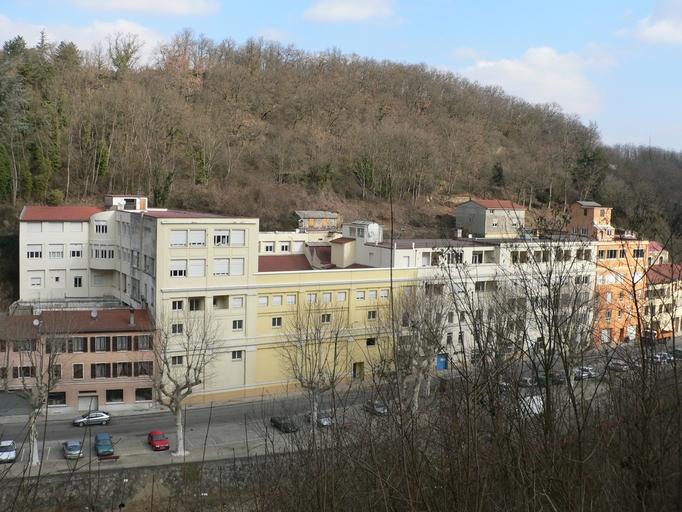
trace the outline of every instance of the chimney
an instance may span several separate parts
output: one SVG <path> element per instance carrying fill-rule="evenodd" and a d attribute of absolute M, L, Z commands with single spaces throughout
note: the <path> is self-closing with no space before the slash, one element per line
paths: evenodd
<path fill-rule="evenodd" d="M 129 311 L 130 311 L 130 321 L 129 325 L 131 326 L 135 326 L 135 311 L 132 307 Z"/>

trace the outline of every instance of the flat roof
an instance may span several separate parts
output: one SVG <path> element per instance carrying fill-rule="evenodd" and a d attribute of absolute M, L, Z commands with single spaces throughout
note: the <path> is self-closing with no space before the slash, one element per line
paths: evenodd
<path fill-rule="evenodd" d="M 59 206 L 55 207 L 45 206 L 25 206 L 20 215 L 20 221 L 28 222 L 47 221 L 89 221 L 92 216 L 107 210 L 101 207 L 83 206 Z"/>

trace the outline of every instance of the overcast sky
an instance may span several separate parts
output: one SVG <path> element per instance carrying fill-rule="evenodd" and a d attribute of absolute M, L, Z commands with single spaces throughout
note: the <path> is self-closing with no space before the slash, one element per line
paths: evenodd
<path fill-rule="evenodd" d="M 335 47 L 345 54 L 406 63 L 424 63 L 435 68 L 452 71 L 483 84 L 499 85 L 507 92 L 531 102 L 557 102 L 566 113 L 578 114 L 584 123 L 596 120 L 606 144 L 647 144 L 682 151 L 682 0 L 576 0 L 560 2 L 541 0 L 181 0 L 1 0 L 0 5 L 0 38 L 3 42 L 21 34 L 30 46 L 35 45 L 43 28 L 52 42 L 73 41 L 83 50 L 115 33 L 136 33 L 146 42 L 144 50 L 148 55 L 157 44 L 187 27 L 216 41 L 230 38 L 241 44 L 253 36 L 273 40 L 312 52 Z"/>

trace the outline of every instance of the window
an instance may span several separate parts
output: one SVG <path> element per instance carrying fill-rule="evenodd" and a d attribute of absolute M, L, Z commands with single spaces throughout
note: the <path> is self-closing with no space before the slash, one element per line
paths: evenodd
<path fill-rule="evenodd" d="M 295 305 L 296 303 L 296 295 L 287 295 L 287 305 Z"/>
<path fill-rule="evenodd" d="M 235 308 L 243 308 L 244 306 L 244 298 L 242 297 L 233 297 L 232 300 L 232 307 Z"/>
<path fill-rule="evenodd" d="M 110 365 L 107 363 L 95 363 L 91 365 L 91 378 L 106 378 L 110 377 Z"/>
<path fill-rule="evenodd" d="M 82 287 L 82 276 L 74 276 L 74 286 L 75 288 L 79 288 Z"/>
<path fill-rule="evenodd" d="M 81 258 L 83 249 L 82 244 L 71 244 L 70 247 L 70 257 L 73 258 Z"/>
<path fill-rule="evenodd" d="M 50 375 L 53 381 L 54 380 L 58 380 L 62 378 L 62 365 L 60 364 L 53 364 L 51 368 L 50 369 Z"/>
<path fill-rule="evenodd" d="M 109 403 L 109 402 L 118 403 L 123 402 L 123 390 L 121 389 L 116 389 L 114 390 L 106 390 L 106 402 Z"/>
<path fill-rule="evenodd" d="M 187 231 L 183 230 L 171 230 L 171 247 L 186 246 L 187 244 Z"/>
<path fill-rule="evenodd" d="M 453 343 L 453 333 L 451 332 L 447 332 L 446 335 L 446 343 L 450 345 Z"/>
<path fill-rule="evenodd" d="M 329 292 L 325 292 L 322 296 L 322 301 L 326 303 L 332 302 L 331 301 L 332 294 Z"/>
<path fill-rule="evenodd" d="M 183 356 L 172 356 L 171 361 L 171 365 L 174 366 L 183 366 Z"/>
<path fill-rule="evenodd" d="M 272 319 L 272 326 L 273 328 L 277 328 L 282 327 L 282 317 L 275 317 L 273 318 Z"/>
<path fill-rule="evenodd" d="M 49 222 L 48 225 L 48 231 L 51 232 L 63 232 L 63 222 Z"/>
<path fill-rule="evenodd" d="M 96 220 L 95 223 L 95 232 L 97 233 L 106 234 L 108 230 L 107 221 L 101 220 Z"/>
<path fill-rule="evenodd" d="M 233 330 L 242 330 L 243 328 L 243 320 L 234 320 L 233 323 Z"/>
<path fill-rule="evenodd" d="M 232 361 L 238 361 L 242 360 L 242 356 L 243 356 L 242 352 L 244 352 L 241 350 L 235 350 L 237 351 L 232 351 Z"/>
<path fill-rule="evenodd" d="M 132 362 L 116 362 L 118 363 L 113 363 L 114 375 L 112 375 L 116 378 L 123 377 L 128 377 L 132 376 Z"/>
<path fill-rule="evenodd" d="M 206 230 L 189 230 L 189 245 L 194 247 L 201 246 L 206 246 Z"/>
<path fill-rule="evenodd" d="M 370 310 L 372 311 L 368 311 L 367 319 L 371 321 L 376 320 L 377 314 L 376 310 Z"/>
<path fill-rule="evenodd" d="M 87 338 L 83 337 L 73 337 L 70 342 L 70 348 L 69 352 L 80 353 L 87 352 Z"/>
<path fill-rule="evenodd" d="M 151 350 L 151 335 L 140 335 L 136 337 L 136 342 L 135 350 L 142 351 Z"/>
<path fill-rule="evenodd" d="M 282 304 L 282 296 L 280 295 L 276 295 L 272 297 L 272 305 L 275 306 L 281 306 Z"/>
<path fill-rule="evenodd" d="M 337 302 L 345 302 L 347 299 L 347 292 L 338 292 L 337 295 Z"/>
<path fill-rule="evenodd" d="M 183 332 L 183 324 L 179 323 L 177 324 L 172 324 L 171 329 L 172 334 L 182 334 Z"/>
<path fill-rule="evenodd" d="M 327 324 L 331 323 L 331 314 L 327 313 L 321 315 L 321 321 L 323 324 Z"/>
<path fill-rule="evenodd" d="M 619 258 L 623 259 L 626 258 L 626 250 L 624 249 L 620 249 L 619 254 Z"/>
<path fill-rule="evenodd" d="M 108 337 L 104 336 L 96 336 L 98 337 L 94 337 L 94 351 L 97 352 L 103 352 L 108 351 Z"/>
<path fill-rule="evenodd" d="M 134 363 L 134 376 L 153 376 L 153 361 L 141 361 Z"/>
<path fill-rule="evenodd" d="M 183 310 L 184 301 L 182 300 L 173 300 L 172 303 L 172 310 L 175 311 L 179 311 Z"/>
<path fill-rule="evenodd" d="M 363 291 L 358 291 L 356 297 L 357 300 L 365 300 L 365 292 Z"/>
<path fill-rule="evenodd" d="M 268 306 L 268 296 L 259 296 L 258 301 L 259 306 Z"/>
<path fill-rule="evenodd" d="M 275 247 L 274 242 L 263 242 L 263 252 L 274 252 Z"/>
<path fill-rule="evenodd" d="M 244 246 L 245 244 L 245 230 L 232 230 L 232 240 L 231 245 L 234 246 Z"/>
<path fill-rule="evenodd" d="M 645 250 L 643 249 L 634 249 L 633 252 L 633 258 L 637 259 L 642 258 L 644 258 L 645 252 Z"/>
<path fill-rule="evenodd" d="M 146 401 L 152 401 L 153 396 L 152 392 L 152 388 L 135 388 L 135 402 Z"/>
<path fill-rule="evenodd" d="M 376 300 L 377 298 L 377 291 L 375 290 L 370 290 L 369 293 L 369 300 Z"/>
<path fill-rule="evenodd" d="M 493 219 L 492 222 L 492 228 L 497 228 L 498 226 L 498 219 Z"/>
<path fill-rule="evenodd" d="M 612 317 L 612 313 L 611 310 L 607 310 L 605 313 L 605 318 L 606 322 L 610 322 Z"/>
<path fill-rule="evenodd" d="M 366 339 L 366 346 L 376 346 L 376 338 L 372 337 Z"/>
<path fill-rule="evenodd" d="M 481 252 L 474 252 L 472 255 L 472 264 L 482 264 L 483 262 L 483 253 Z"/>
<path fill-rule="evenodd" d="M 33 245 L 29 244 L 28 246 L 27 244 L 27 258 L 30 259 L 41 259 L 42 257 L 42 245 Z"/>
<path fill-rule="evenodd" d="M 607 259 L 616 259 L 618 254 L 618 253 L 617 249 L 608 249 L 607 252 Z"/>
<path fill-rule="evenodd" d="M 131 338 L 128 336 L 117 336 L 116 339 L 116 351 L 127 351 L 131 350 Z"/>
<path fill-rule="evenodd" d="M 170 277 L 185 277 L 187 273 L 187 260 L 171 260 L 170 265 Z"/>
<path fill-rule="evenodd" d="M 48 405 L 53 406 L 66 405 L 66 392 L 48 392 Z"/>
<path fill-rule="evenodd" d="M 380 293 L 380 298 L 383 299 L 387 299 L 389 296 L 389 290 L 385 289 L 387 290 L 381 290 Z"/>
<path fill-rule="evenodd" d="M 83 230 L 83 223 L 81 222 L 76 222 L 72 221 L 71 223 L 70 221 L 70 231 L 73 232 L 82 232 Z"/>
<path fill-rule="evenodd" d="M 41 277 L 31 277 L 30 280 L 30 286 L 35 287 L 40 287 L 41 285 Z"/>
<path fill-rule="evenodd" d="M 280 244 L 280 252 L 290 252 L 290 245 L 288 242 L 284 242 Z"/>
<path fill-rule="evenodd" d="M 40 222 L 27 222 L 26 225 L 26 231 L 30 233 L 42 232 L 42 223 Z"/>
<path fill-rule="evenodd" d="M 189 301 L 189 307 L 190 311 L 201 311 L 204 309 L 203 304 L 203 298 L 190 298 Z"/>
<path fill-rule="evenodd" d="M 214 246 L 225 246 L 229 245 L 229 230 L 214 230 Z"/>
<path fill-rule="evenodd" d="M 315 293 L 311 293 L 307 295 L 307 300 L 308 304 L 312 304 L 316 302 L 316 295 Z"/>
<path fill-rule="evenodd" d="M 84 365 L 81 363 L 76 363 L 74 364 L 73 365 L 73 379 L 83 379 L 84 377 Z"/>
<path fill-rule="evenodd" d="M 205 273 L 206 259 L 189 259 L 189 277 L 204 277 Z"/>
<path fill-rule="evenodd" d="M 598 259 L 604 259 L 605 257 L 605 250 L 599 250 L 598 253 Z"/>
<path fill-rule="evenodd" d="M 232 271 L 232 275 L 235 276 L 244 275 L 244 259 L 242 258 L 233 258 L 231 261 Z"/>
<path fill-rule="evenodd" d="M 611 303 L 612 303 L 613 296 L 612 292 L 607 292 L 606 297 L 606 302 L 610 304 Z"/>
<path fill-rule="evenodd" d="M 229 275 L 229 259 L 225 258 L 217 258 L 213 260 L 214 264 L 214 270 L 213 275 Z"/>
<path fill-rule="evenodd" d="M 581 235 L 586 236 L 588 235 L 588 229 L 586 228 L 581 228 Z"/>

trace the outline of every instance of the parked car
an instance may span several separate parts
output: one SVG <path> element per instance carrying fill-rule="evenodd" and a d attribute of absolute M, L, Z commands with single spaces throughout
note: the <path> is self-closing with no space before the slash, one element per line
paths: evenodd
<path fill-rule="evenodd" d="M 621 360 L 613 360 L 608 363 L 607 368 L 612 371 L 619 372 L 624 372 L 629 371 L 630 367 L 625 361 Z"/>
<path fill-rule="evenodd" d="M 69 441 L 63 442 L 61 446 L 63 454 L 66 459 L 78 459 L 83 457 L 83 446 L 81 440 L 71 440 Z"/>
<path fill-rule="evenodd" d="M 275 416 L 270 418 L 271 425 L 279 430 L 284 433 L 290 433 L 298 431 L 298 427 L 290 416 Z"/>
<path fill-rule="evenodd" d="M 566 375 L 565 371 L 560 369 L 548 371 L 549 383 L 553 385 L 560 385 L 566 383 Z M 539 374 L 537 378 L 537 385 L 543 387 L 547 385 L 547 380 L 545 374 Z"/>
<path fill-rule="evenodd" d="M 169 449 L 169 442 L 163 431 L 159 430 L 153 430 L 148 435 L 148 442 L 151 446 L 154 451 L 160 451 Z"/>
<path fill-rule="evenodd" d="M 521 377 L 518 381 L 518 386 L 521 387 L 531 387 L 535 386 L 536 382 L 530 377 Z"/>
<path fill-rule="evenodd" d="M 596 371 L 591 367 L 578 367 L 574 372 L 574 380 L 580 380 L 594 378 L 596 377 Z"/>
<path fill-rule="evenodd" d="M 4 440 L 0 442 L 0 462 L 4 463 L 13 462 L 16 460 L 17 455 L 17 451 L 15 441 L 11 440 Z"/>
<path fill-rule="evenodd" d="M 105 425 L 111 420 L 111 415 L 103 411 L 92 411 L 92 412 L 76 417 L 73 421 L 74 425 L 81 427 L 88 425 L 98 424 Z"/>
<path fill-rule="evenodd" d="M 657 353 L 652 355 L 652 362 L 659 365 L 666 364 L 669 362 L 668 354 L 666 353 Z"/>
<path fill-rule="evenodd" d="M 669 351 L 668 353 L 670 357 L 671 355 L 673 359 L 682 359 L 682 348 L 675 348 L 674 351 Z"/>
<path fill-rule="evenodd" d="M 364 410 L 378 416 L 388 416 L 388 409 L 385 404 L 381 401 L 377 400 L 368 400 L 363 406 Z"/>
<path fill-rule="evenodd" d="M 95 437 L 95 450 L 98 457 L 105 456 L 114 455 L 114 446 L 110 435 L 105 433 L 98 433 Z"/>
<path fill-rule="evenodd" d="M 331 427 L 334 425 L 334 421 L 328 413 L 324 411 L 319 411 L 317 414 L 317 419 L 316 423 L 318 427 Z M 310 423 L 312 422 L 312 412 L 307 412 L 305 416 L 306 420 Z"/>

